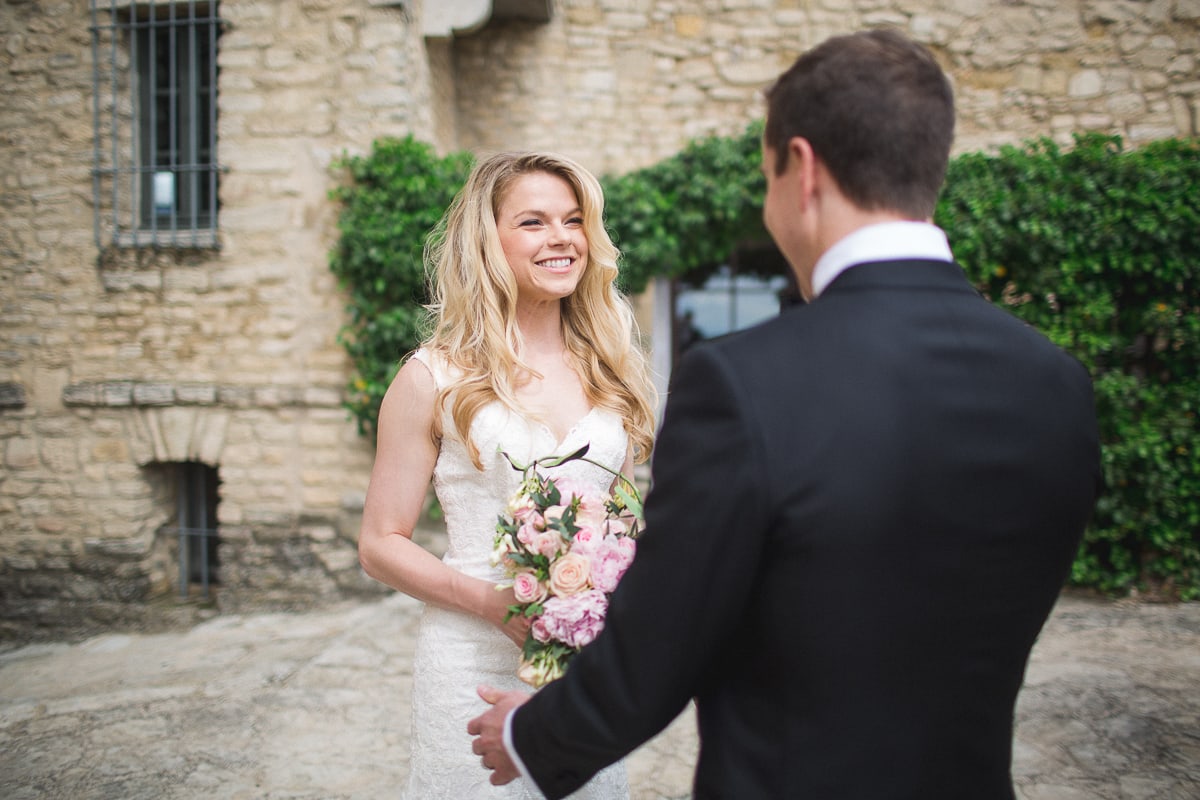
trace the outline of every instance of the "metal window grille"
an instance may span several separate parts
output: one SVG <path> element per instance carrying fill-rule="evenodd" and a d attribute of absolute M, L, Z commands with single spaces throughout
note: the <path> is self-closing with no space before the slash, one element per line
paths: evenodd
<path fill-rule="evenodd" d="M 209 599 L 211 586 L 219 583 L 219 560 L 217 520 L 218 487 L 217 470 L 199 462 L 182 462 L 177 465 L 177 521 L 180 598 L 188 599 L 191 585 L 199 584 L 203 599 Z"/>
<path fill-rule="evenodd" d="M 221 168 L 217 159 L 217 46 L 222 26 L 215 2 L 181 1 L 134 3 L 118 0 L 94 0 L 90 3 L 93 65 L 94 172 L 93 193 L 97 246 L 201 248 L 218 248 L 218 180 Z"/>

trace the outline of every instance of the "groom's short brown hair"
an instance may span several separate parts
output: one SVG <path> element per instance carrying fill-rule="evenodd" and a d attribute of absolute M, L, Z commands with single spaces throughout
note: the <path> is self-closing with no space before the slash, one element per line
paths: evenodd
<path fill-rule="evenodd" d="M 864 210 L 894 210 L 914 219 L 931 218 L 945 176 L 954 130 L 953 92 L 947 77 L 928 50 L 897 33 L 884 29 L 831 38 L 802 56 L 766 91 L 768 110 L 764 141 L 775 153 L 777 171 L 781 174 L 787 163 L 787 142 L 794 137 L 806 138 L 848 198 Z"/>

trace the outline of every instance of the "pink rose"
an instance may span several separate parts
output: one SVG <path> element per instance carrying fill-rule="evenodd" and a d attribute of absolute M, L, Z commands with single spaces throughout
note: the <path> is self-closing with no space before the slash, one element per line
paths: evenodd
<path fill-rule="evenodd" d="M 547 643 L 553 638 L 551 630 L 548 627 L 544 612 L 542 616 L 535 618 L 531 625 L 531 632 L 535 639 L 542 643 Z"/>
<path fill-rule="evenodd" d="M 570 505 L 575 498 L 582 504 L 595 504 L 603 499 L 600 491 L 590 484 L 568 477 L 560 477 L 554 481 L 560 492 L 562 505 Z"/>
<path fill-rule="evenodd" d="M 542 601 L 547 595 L 547 589 L 532 573 L 522 572 L 515 575 L 513 581 L 513 589 L 516 601 L 520 603 L 532 603 Z"/>
<path fill-rule="evenodd" d="M 636 547 L 635 541 L 628 537 L 605 536 L 592 554 L 592 582 L 595 587 L 607 593 L 614 591 L 618 583 L 632 562 Z"/>
<path fill-rule="evenodd" d="M 637 544 L 635 539 L 625 536 L 616 538 L 616 548 L 622 555 L 625 562 L 625 568 L 627 569 L 634 559 L 636 552 Z"/>
<path fill-rule="evenodd" d="M 550 589 L 555 595 L 564 596 L 575 594 L 584 590 L 588 587 L 590 575 L 590 563 L 586 557 L 578 553 L 569 552 L 558 558 L 550 567 Z"/>
<path fill-rule="evenodd" d="M 598 489 L 592 485 L 570 478 L 558 478 L 555 482 L 559 489 L 561 497 L 561 503 L 565 506 L 576 502 L 576 522 L 581 526 L 589 526 L 599 528 L 607 512 L 605 505 L 605 495 Z"/>
<path fill-rule="evenodd" d="M 584 555 L 589 555 L 595 551 L 601 540 L 601 536 L 594 527 L 582 527 L 575 533 L 570 550 L 573 552 L 577 552 Z"/>
<path fill-rule="evenodd" d="M 589 590 L 567 597 L 551 597 L 546 601 L 543 614 L 534 625 L 540 622 L 547 639 L 538 637 L 539 641 L 558 640 L 572 647 L 581 647 L 591 642 L 602 631 L 608 603 L 606 595 L 598 590 Z"/>
<path fill-rule="evenodd" d="M 601 551 L 596 555 L 592 571 L 592 581 L 596 589 L 609 594 L 614 591 L 620 579 L 625 571 L 619 554 L 610 549 Z"/>
<path fill-rule="evenodd" d="M 517 540 L 528 547 L 532 547 L 532 544 L 539 532 L 538 528 L 528 522 L 518 528 L 516 536 Z"/>
<path fill-rule="evenodd" d="M 531 550 L 548 558 L 554 559 L 563 550 L 564 542 L 562 535 L 556 530 L 551 529 L 535 532 L 529 545 Z"/>

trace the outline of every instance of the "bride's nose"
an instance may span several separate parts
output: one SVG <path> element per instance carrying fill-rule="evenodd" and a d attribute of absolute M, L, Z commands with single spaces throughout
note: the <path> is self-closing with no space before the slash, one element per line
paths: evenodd
<path fill-rule="evenodd" d="M 551 234 L 551 243 L 557 245 L 565 245 L 570 243 L 572 239 L 572 231 L 565 225 L 562 224 L 552 225 Z"/>

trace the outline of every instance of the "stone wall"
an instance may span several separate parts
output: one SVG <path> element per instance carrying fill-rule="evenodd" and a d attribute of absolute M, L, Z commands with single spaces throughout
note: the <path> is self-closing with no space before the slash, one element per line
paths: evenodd
<path fill-rule="evenodd" d="M 218 469 L 221 569 L 217 608 L 288 607 L 379 588 L 360 574 L 353 546 L 373 451 L 340 406 L 351 367 L 337 339 L 345 303 L 327 266 L 338 213 L 327 192 L 342 178 L 333 163 L 343 152 L 365 152 L 377 136 L 414 134 L 442 149 L 549 148 L 574 155 L 598 173 L 626 171 L 668 156 L 694 136 L 739 132 L 762 112 L 758 91 L 802 50 L 831 34 L 874 25 L 896 25 L 932 47 L 955 80 L 960 112 L 958 151 L 1093 130 L 1124 134 L 1132 141 L 1197 134 L 1200 0 L 1028 0 L 557 0 L 549 23 L 498 21 L 451 39 L 424 40 L 421 0 L 223 0 L 219 11 L 228 24 L 219 43 L 220 248 L 212 250 L 119 250 L 93 237 L 93 77 L 88 0 L 11 0 L 0 5 L 0 510 L 0 636 L 34 626 L 120 622 L 155 598 L 173 598 L 178 575 L 169 527 L 175 506 L 169 465 L 194 460 Z"/>
<path fill-rule="evenodd" d="M 867 27 L 894 26 L 933 49 L 953 79 L 959 113 L 956 151 L 988 149 L 1044 134 L 1069 143 L 1072 132 L 1093 131 L 1122 134 L 1131 142 L 1197 134 L 1200 114 L 1200 0 L 643 0 L 558 0 L 556 17 L 547 25 L 512 23 L 492 26 L 455 42 L 460 144 L 474 151 L 543 146 L 573 155 L 598 172 L 618 172 L 652 163 L 679 150 L 691 137 L 740 132 L 763 112 L 758 92 L 805 49 L 833 35 Z"/>
<path fill-rule="evenodd" d="M 196 460 L 219 469 L 220 606 L 291 606 L 379 587 L 361 575 L 355 556 L 358 517 L 373 452 L 341 405 L 350 369 L 337 338 L 345 302 L 327 265 L 336 236 L 336 210 L 327 193 L 341 178 L 332 163 L 345 152 L 363 152 L 380 135 L 434 135 L 429 70 L 418 18 L 396 5 L 328 0 L 224 1 L 219 12 L 228 23 L 219 42 L 219 159 L 227 168 L 221 179 L 220 250 L 119 250 L 93 238 L 91 169 L 93 165 L 92 64 L 87 1 L 5 3 L 0 12 L 0 72 L 5 98 L 0 116 L 0 292 L 0 383 L 6 387 L 0 418 L 0 630 L 122 619 L 144 600 L 176 594 L 175 539 L 161 529 L 174 523 L 175 499 L 165 464 Z"/>

